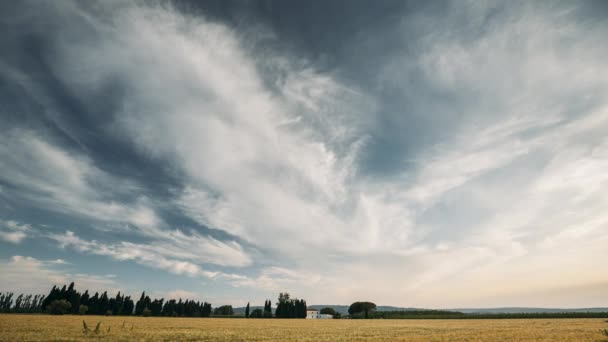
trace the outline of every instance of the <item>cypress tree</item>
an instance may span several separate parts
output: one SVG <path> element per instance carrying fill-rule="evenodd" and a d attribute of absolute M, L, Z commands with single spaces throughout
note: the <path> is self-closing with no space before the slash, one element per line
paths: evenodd
<path fill-rule="evenodd" d="M 135 307 L 135 315 L 141 315 L 144 309 L 145 309 L 144 304 L 145 295 L 145 291 L 143 291 L 139 300 L 136 302 Z"/>
<path fill-rule="evenodd" d="M 107 311 L 110 310 L 109 303 L 109 298 L 106 290 L 104 292 L 100 297 L 99 301 L 99 305 L 97 314 L 102 315 L 106 314 Z"/>
<path fill-rule="evenodd" d="M 81 296 L 81 300 L 80 301 L 82 305 L 88 306 L 89 304 L 89 294 L 87 289 L 84 294 Z"/>
<path fill-rule="evenodd" d="M 122 312 L 125 315 L 132 315 L 133 313 L 134 307 L 134 303 L 130 296 L 126 296 L 128 297 L 124 298 L 124 304 Z"/>
<path fill-rule="evenodd" d="M 250 312 L 250 304 L 248 301 L 245 311 L 245 317 L 248 318 L 249 318 Z"/>
<path fill-rule="evenodd" d="M 53 286 L 53 287 L 49 293 L 45 298 L 42 303 L 42 309 L 45 310 L 50 303 L 55 300 L 60 299 L 58 298 L 59 294 L 59 291 L 56 286 Z"/>
<path fill-rule="evenodd" d="M 61 300 L 62 299 L 66 299 L 67 288 L 64 284 L 59 293 L 59 298 L 57 299 Z"/>

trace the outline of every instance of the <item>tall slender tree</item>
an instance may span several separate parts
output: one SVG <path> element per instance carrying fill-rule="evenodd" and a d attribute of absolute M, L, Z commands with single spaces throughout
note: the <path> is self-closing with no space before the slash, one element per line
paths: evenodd
<path fill-rule="evenodd" d="M 145 295 L 145 291 L 143 291 L 141 295 L 139 300 L 136 302 L 135 307 L 135 315 L 141 315 L 143 311 L 145 308 L 144 303 Z"/>

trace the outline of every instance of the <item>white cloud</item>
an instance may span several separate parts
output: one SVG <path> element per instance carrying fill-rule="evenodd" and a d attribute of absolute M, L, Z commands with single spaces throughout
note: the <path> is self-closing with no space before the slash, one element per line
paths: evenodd
<path fill-rule="evenodd" d="M 10 220 L 8 221 L 4 221 L 0 220 L 0 239 L 1 239 L 14 244 L 18 244 L 28 237 L 28 234 L 31 230 L 31 226 L 27 224 L 21 224 L 18 222 Z"/>
<path fill-rule="evenodd" d="M 18 293 L 30 293 L 47 294 L 53 285 L 64 285 L 74 281 L 78 289 L 87 289 L 90 291 L 104 291 L 117 292 L 117 284 L 115 280 L 107 277 L 89 274 L 71 273 L 63 269 L 57 267 L 56 262 L 40 260 L 32 257 L 15 255 L 9 259 L 0 260 L 0 272 L 2 275 L 2 291 L 6 291 Z"/>
<path fill-rule="evenodd" d="M 61 247 L 70 247 L 80 252 L 108 256 L 120 261 L 131 260 L 150 267 L 162 269 L 172 273 L 193 276 L 205 276 L 209 274 L 201 268 L 199 264 L 210 263 L 226 266 L 244 266 L 250 263 L 249 257 L 245 255 L 239 245 L 230 242 L 226 243 L 213 239 L 209 239 L 198 236 L 183 239 L 179 232 L 173 232 L 179 237 L 172 241 L 162 241 L 142 244 L 123 241 L 111 244 L 100 243 L 94 240 L 90 241 L 81 239 L 72 232 L 68 231 L 63 234 L 50 234 L 49 238 L 57 241 Z"/>
<path fill-rule="evenodd" d="M 160 221 L 144 203 L 146 199 L 140 199 L 142 203 L 124 204 L 116 201 L 103 199 L 108 195 L 116 197 L 136 190 L 136 186 L 128 181 L 110 175 L 96 167 L 90 159 L 78 152 L 63 149 L 47 141 L 33 131 L 18 129 L 7 131 L 0 147 L 0 158 L 4 161 L 0 167 L 1 180 L 20 188 L 18 195 L 47 209 L 88 217 L 102 221 L 115 221 L 131 223 L 143 229 Z"/>
<path fill-rule="evenodd" d="M 33 202 L 37 202 L 46 209 L 87 217 L 104 222 L 122 222 L 131 224 L 139 234 L 157 240 L 149 247 L 159 250 L 163 250 L 165 254 L 174 254 L 187 253 L 186 257 L 198 263 L 213 263 L 221 265 L 245 266 L 251 263 L 250 258 L 239 244 L 233 241 L 224 242 L 192 232 L 188 234 L 176 229 L 172 229 L 156 215 L 155 211 L 150 207 L 146 198 L 140 197 L 133 203 L 126 203 L 106 199 L 118 197 L 126 192 L 137 191 L 136 186 L 127 181 L 112 176 L 95 167 L 89 159 L 79 154 L 68 152 L 48 143 L 29 131 L 12 130 L 7 136 L 0 148 L 0 156 L 6 161 L 0 168 L 4 180 L 18 186 L 22 189 L 21 195 Z M 20 243 L 31 229 L 30 225 L 20 225 L 12 221 L 6 221 L 0 234 L 1 238 L 14 243 Z M 176 263 L 174 270 L 182 270 L 187 273 L 194 271 L 198 266 L 187 263 Z"/>
<path fill-rule="evenodd" d="M 60 47 L 63 61 L 78 61 L 58 68 L 59 74 L 76 92 L 94 90 L 106 77 L 117 72 L 123 74 L 129 91 L 115 125 L 152 157 L 165 159 L 185 172 L 187 186 L 176 203 L 200 223 L 226 231 L 259 246 L 270 239 L 281 240 L 264 246 L 294 255 L 311 246 L 327 246 L 343 240 L 352 223 L 347 218 L 350 206 L 356 205 L 358 195 L 352 193 L 351 181 L 356 172 L 354 161 L 363 139 L 356 136 L 348 119 L 357 120 L 367 100 L 329 75 L 320 74 L 309 68 L 298 69 L 285 60 L 274 68 L 286 78 L 278 83 L 279 93 L 268 89 L 256 67 L 254 52 L 244 48 L 237 34 L 225 27 L 156 7 L 146 8 L 134 7 L 117 14 L 112 23 L 120 34 L 108 34 L 99 42 L 97 51 L 71 44 Z M 87 79 L 73 78 L 74 67 L 89 70 Z M 286 245 L 291 240 L 301 241 L 298 245 Z M 150 55 L 163 55 L 158 59 L 149 59 Z M 99 58 L 114 54 L 117 58 Z"/>

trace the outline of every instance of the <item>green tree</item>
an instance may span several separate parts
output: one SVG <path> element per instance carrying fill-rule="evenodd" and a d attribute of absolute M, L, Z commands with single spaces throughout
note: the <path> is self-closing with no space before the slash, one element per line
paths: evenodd
<path fill-rule="evenodd" d="M 270 300 L 266 300 L 265 302 L 264 309 L 264 317 L 267 318 L 272 318 L 272 313 L 271 302 Z"/>
<path fill-rule="evenodd" d="M 249 317 L 252 318 L 263 318 L 264 316 L 264 311 L 261 309 L 257 308 L 252 311 Z"/>
<path fill-rule="evenodd" d="M 329 307 L 326 307 L 320 310 L 321 315 L 322 314 L 327 314 L 335 316 L 336 314 L 335 310 L 333 308 Z"/>
<path fill-rule="evenodd" d="M 88 307 L 86 305 L 82 305 L 82 303 L 79 307 L 78 312 L 80 315 L 85 315 L 88 310 Z"/>
<path fill-rule="evenodd" d="M 248 318 L 249 318 L 250 314 L 250 304 L 248 301 L 245 311 L 245 317 Z"/>
<path fill-rule="evenodd" d="M 214 313 L 214 315 L 228 316 L 232 316 L 234 314 L 233 309 L 231 305 L 225 305 L 215 308 Z"/>
<path fill-rule="evenodd" d="M 135 307 L 135 315 L 141 315 L 144 309 L 145 309 L 144 302 L 145 296 L 145 292 L 146 291 L 142 292 L 140 299 L 136 302 Z"/>
<path fill-rule="evenodd" d="M 372 311 L 376 309 L 376 304 L 375 304 L 371 302 L 355 302 L 349 307 L 348 311 L 351 316 L 355 316 L 355 315 L 363 313 L 365 319 L 369 318 L 369 311 Z"/>
<path fill-rule="evenodd" d="M 53 315 L 62 315 L 66 313 L 68 313 L 71 308 L 71 303 L 64 299 L 60 299 L 62 300 L 55 300 L 49 304 L 48 309 L 49 313 Z"/>

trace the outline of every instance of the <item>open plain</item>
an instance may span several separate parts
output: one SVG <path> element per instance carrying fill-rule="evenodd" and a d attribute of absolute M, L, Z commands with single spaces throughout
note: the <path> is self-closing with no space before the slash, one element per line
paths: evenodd
<path fill-rule="evenodd" d="M 0 341 L 78 341 L 82 340 L 103 341 L 294 341 L 487 341 L 608 341 L 599 331 L 608 326 L 604 319 L 518 319 L 418 320 L 346 320 L 262 319 L 188 318 L 164 318 L 142 317 L 19 315 L 0 315 Z M 83 333 L 83 319 L 87 324 L 89 331 Z M 98 332 L 93 331 L 100 321 Z"/>

